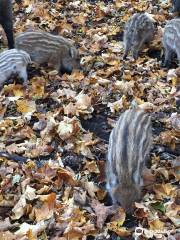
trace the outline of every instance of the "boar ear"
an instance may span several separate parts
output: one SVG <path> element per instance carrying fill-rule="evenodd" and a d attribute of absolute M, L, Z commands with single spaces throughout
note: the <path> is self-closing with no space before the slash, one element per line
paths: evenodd
<path fill-rule="evenodd" d="M 71 57 L 71 58 L 75 58 L 77 54 L 77 52 L 75 48 L 73 47 L 71 47 L 69 52 Z"/>

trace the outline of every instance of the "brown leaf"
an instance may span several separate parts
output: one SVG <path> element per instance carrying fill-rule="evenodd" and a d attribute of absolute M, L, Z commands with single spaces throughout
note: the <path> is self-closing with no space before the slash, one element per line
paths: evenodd
<path fill-rule="evenodd" d="M 95 212 L 97 219 L 97 227 L 101 229 L 103 226 L 108 216 L 113 214 L 115 213 L 115 209 L 113 207 L 109 207 L 105 206 L 96 200 L 94 198 L 91 203 L 91 206 Z"/>

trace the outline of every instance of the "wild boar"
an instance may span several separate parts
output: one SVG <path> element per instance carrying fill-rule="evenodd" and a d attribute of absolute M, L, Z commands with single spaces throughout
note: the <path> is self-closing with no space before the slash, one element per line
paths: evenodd
<path fill-rule="evenodd" d="M 14 44 L 13 31 L 13 27 L 12 10 L 12 1 L 10 0 L 0 0 L 0 23 L 2 26 L 6 34 L 8 42 L 8 47 L 11 48 L 9 49 L 14 48 Z"/>
<path fill-rule="evenodd" d="M 126 110 L 120 117 L 110 135 L 109 141 L 108 152 L 108 156 L 106 168 L 107 184 L 107 188 L 112 198 L 114 204 L 119 204 L 129 213 L 131 213 L 133 209 L 133 202 L 141 200 L 142 195 L 141 192 L 141 188 L 143 184 L 142 172 L 146 163 L 150 151 L 152 134 L 151 131 L 151 120 L 148 114 L 141 110 L 135 109 Z"/>
<path fill-rule="evenodd" d="M 180 14 L 180 0 L 172 0 L 173 6 L 173 12 L 175 12 L 179 14 Z"/>
<path fill-rule="evenodd" d="M 21 33 L 19 36 L 18 35 L 15 39 L 15 48 L 24 50 L 30 54 L 31 60 L 39 64 L 47 63 L 55 68 L 58 72 L 63 73 L 67 73 L 71 74 L 72 70 L 75 69 L 79 69 L 80 67 L 80 59 L 78 50 L 71 44 L 71 42 L 64 38 L 60 36 L 53 35 L 49 33 L 40 31 L 29 31 Z"/>
<path fill-rule="evenodd" d="M 27 66 L 31 61 L 29 54 L 22 50 L 12 49 L 11 50 L 7 50 L 1 53 L 0 54 L 0 87 L 2 87 L 5 81 L 9 79 L 12 75 L 17 75 L 24 81 L 24 85 L 27 85 L 27 72 L 26 68 Z"/>
<path fill-rule="evenodd" d="M 177 55 L 178 60 L 180 63 L 180 20 L 179 18 L 175 18 L 167 22 L 167 23 L 164 30 L 163 37 L 162 41 L 165 53 L 165 59 L 163 65 L 163 66 L 168 67 L 171 65 L 172 57 L 176 55 Z"/>
<path fill-rule="evenodd" d="M 149 42 L 152 40 L 153 40 L 155 30 L 155 26 L 152 19 L 150 18 L 148 14 L 144 13 L 135 13 L 128 21 L 125 25 L 124 36 L 124 41 L 123 39 L 125 51 L 123 57 L 125 60 L 127 56 L 130 51 L 131 51 L 134 58 L 135 59 L 137 59 L 140 51 L 144 44 Z"/>

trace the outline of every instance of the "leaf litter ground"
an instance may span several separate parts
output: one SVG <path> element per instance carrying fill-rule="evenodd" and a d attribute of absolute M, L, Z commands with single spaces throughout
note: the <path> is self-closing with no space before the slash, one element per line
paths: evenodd
<path fill-rule="evenodd" d="M 171 4 L 165 1 L 68 1 L 43 1 L 24 0 L 20 6 L 14 3 L 15 35 L 28 29 L 40 29 L 72 39 L 81 52 L 83 71 L 76 71 L 69 75 L 60 76 L 53 69 L 31 65 L 28 69 L 29 82 L 27 90 L 13 78 L 2 89 L 0 95 L 0 149 L 1 153 L 0 162 L 0 239 L 14 240 L 37 239 L 63 240 L 70 239 L 74 240 L 129 239 L 179 239 L 178 231 L 180 224 L 179 212 L 180 208 L 180 191 L 178 190 L 180 165 L 180 140 L 179 84 L 180 71 L 175 60 L 173 70 L 161 69 L 161 36 L 166 20 L 171 18 Z M 133 216 L 127 216 L 121 207 L 116 209 L 111 205 L 111 201 L 105 190 L 105 176 L 104 172 L 109 134 L 115 122 L 123 111 L 128 108 L 136 105 L 151 113 L 153 124 L 153 146 L 151 153 L 149 169 L 144 173 L 145 180 L 148 184 L 144 191 L 145 195 L 141 203 L 136 203 L 136 210 Z M 123 49 L 122 41 L 124 24 L 132 13 L 146 11 L 152 14 L 157 23 L 158 29 L 155 39 L 149 48 L 145 48 L 136 62 L 130 56 L 127 61 L 122 61 Z M 3 51 L 7 43 L 2 29 L 1 46 Z"/>

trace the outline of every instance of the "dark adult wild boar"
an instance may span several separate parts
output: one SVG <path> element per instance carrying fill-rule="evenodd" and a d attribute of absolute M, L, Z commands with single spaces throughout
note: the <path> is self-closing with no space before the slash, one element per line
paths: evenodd
<path fill-rule="evenodd" d="M 130 110 L 126 110 L 120 117 L 110 135 L 109 141 L 108 154 L 108 158 L 106 167 L 107 183 L 107 188 L 112 198 L 114 204 L 121 204 L 124 209 L 129 213 L 131 213 L 133 209 L 133 202 L 141 200 L 142 195 L 141 192 L 141 187 L 143 186 L 143 182 L 142 173 L 145 166 L 148 155 L 150 150 L 152 133 L 151 132 L 151 120 L 149 116 L 144 111 L 136 109 L 132 109 Z"/>
<path fill-rule="evenodd" d="M 6 34 L 8 42 L 8 47 L 9 49 L 14 48 L 13 28 L 13 22 L 12 5 L 12 1 L 10 0 L 0 0 L 0 23 L 2 26 Z M 15 0 L 16 3 L 19 4 L 21 3 L 21 0 Z"/>
<path fill-rule="evenodd" d="M 79 69 L 80 67 L 80 59 L 78 50 L 72 44 L 70 41 L 60 36 L 50 34 L 50 33 L 39 31 L 26 31 L 17 36 L 15 40 L 15 46 L 17 49 L 21 49 L 30 54 L 31 60 L 39 64 L 47 63 L 56 69 L 58 72 L 63 73 L 71 73 L 73 69 Z"/>
<path fill-rule="evenodd" d="M 180 0 L 172 0 L 173 6 L 173 12 L 175 12 L 179 14 L 180 16 Z"/>
<path fill-rule="evenodd" d="M 6 34 L 8 42 L 8 46 L 9 48 L 13 48 L 14 47 L 13 30 L 12 12 L 12 1 L 10 0 L 0 0 L 0 23 L 2 26 Z"/>

